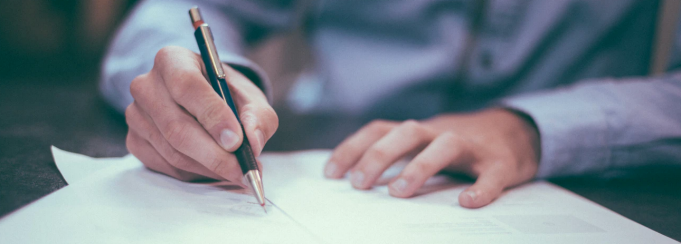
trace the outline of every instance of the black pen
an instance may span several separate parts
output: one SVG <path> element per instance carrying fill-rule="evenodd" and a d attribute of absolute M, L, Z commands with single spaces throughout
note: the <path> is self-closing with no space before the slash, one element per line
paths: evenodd
<path fill-rule="evenodd" d="M 244 176 L 253 191 L 258 202 L 266 212 L 263 186 L 261 177 L 261 173 L 240 119 L 239 115 L 229 89 L 225 80 L 226 76 L 224 71 L 215 46 L 212 33 L 209 26 L 205 23 L 199 11 L 198 7 L 192 7 L 189 11 L 190 18 L 195 29 L 194 35 L 198 44 L 210 83 L 213 88 L 231 109 L 238 121 L 243 133 L 243 141 L 239 148 L 234 152 L 242 170 Z"/>

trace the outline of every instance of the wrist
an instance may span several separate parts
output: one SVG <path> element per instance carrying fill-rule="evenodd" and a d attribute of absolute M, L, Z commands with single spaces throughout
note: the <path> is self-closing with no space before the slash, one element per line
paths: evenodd
<path fill-rule="evenodd" d="M 518 122 L 518 126 L 519 130 L 523 132 L 524 135 L 526 135 L 528 141 L 532 149 L 533 149 L 535 162 L 540 162 L 541 156 L 541 140 L 540 133 L 536 124 L 533 118 L 529 115 L 521 111 L 508 108 L 501 108 L 501 110 L 515 117 Z"/>

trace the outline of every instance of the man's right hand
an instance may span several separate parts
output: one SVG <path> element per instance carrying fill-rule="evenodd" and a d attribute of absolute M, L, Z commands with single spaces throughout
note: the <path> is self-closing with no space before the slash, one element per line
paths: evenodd
<path fill-rule="evenodd" d="M 128 150 L 149 168 L 184 181 L 189 181 L 207 177 L 220 180 L 228 180 L 240 184 L 242 176 L 239 164 L 232 153 L 240 146 L 243 140 L 243 134 L 235 115 L 208 83 L 200 55 L 182 47 L 165 47 L 157 53 L 152 70 L 148 73 L 136 77 L 129 86 L 134 101 L 126 110 L 125 116 L 129 127 L 126 143 Z M 257 157 L 260 153 L 266 142 L 274 133 L 278 126 L 278 117 L 259 88 L 244 76 L 227 65 L 222 65 L 227 75 L 226 79 L 237 107 L 246 133 Z"/>

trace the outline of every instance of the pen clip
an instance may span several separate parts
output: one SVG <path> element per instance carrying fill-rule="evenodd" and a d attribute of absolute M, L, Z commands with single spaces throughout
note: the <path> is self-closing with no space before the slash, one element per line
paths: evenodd
<path fill-rule="evenodd" d="M 219 79 L 224 79 L 226 76 L 224 71 L 222 67 L 222 64 L 218 55 L 216 46 L 215 46 L 212 32 L 209 26 L 204 22 L 199 10 L 198 7 L 192 7 L 189 11 L 190 17 L 194 25 L 199 24 L 198 26 L 195 26 L 196 30 L 200 32 L 205 42 L 208 53 L 207 53 L 211 62 L 211 63 L 208 65 L 212 67 L 215 74 Z"/>

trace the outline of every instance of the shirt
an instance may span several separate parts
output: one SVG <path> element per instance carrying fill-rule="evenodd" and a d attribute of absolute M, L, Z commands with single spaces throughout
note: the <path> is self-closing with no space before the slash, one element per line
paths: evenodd
<path fill-rule="evenodd" d="M 314 68 L 293 88 L 290 105 L 308 113 L 333 113 L 357 117 L 396 119 L 423 119 L 441 113 L 471 111 L 493 106 L 501 106 L 525 113 L 533 119 L 540 133 L 542 151 L 537 178 L 590 174 L 606 175 L 659 163 L 681 166 L 681 73 L 674 72 L 681 63 L 681 39 L 676 38 L 670 71 L 664 76 L 646 77 L 653 39 L 659 2 L 646 0 L 595 1 L 581 0 L 497 0 L 493 1 L 455 0 L 327 0 L 323 1 L 263 0 L 148 0 L 140 3 L 124 23 L 111 44 L 104 61 L 100 87 L 105 99 L 121 111 L 133 101 L 128 87 L 134 77 L 152 69 L 155 52 L 164 46 L 175 45 L 198 51 L 186 11 L 192 6 L 199 6 L 207 23 L 210 23 L 222 61 L 243 73 L 267 93 L 271 90 L 266 73 L 243 55 L 249 48 L 271 35 L 303 25 L 314 55 Z"/>

